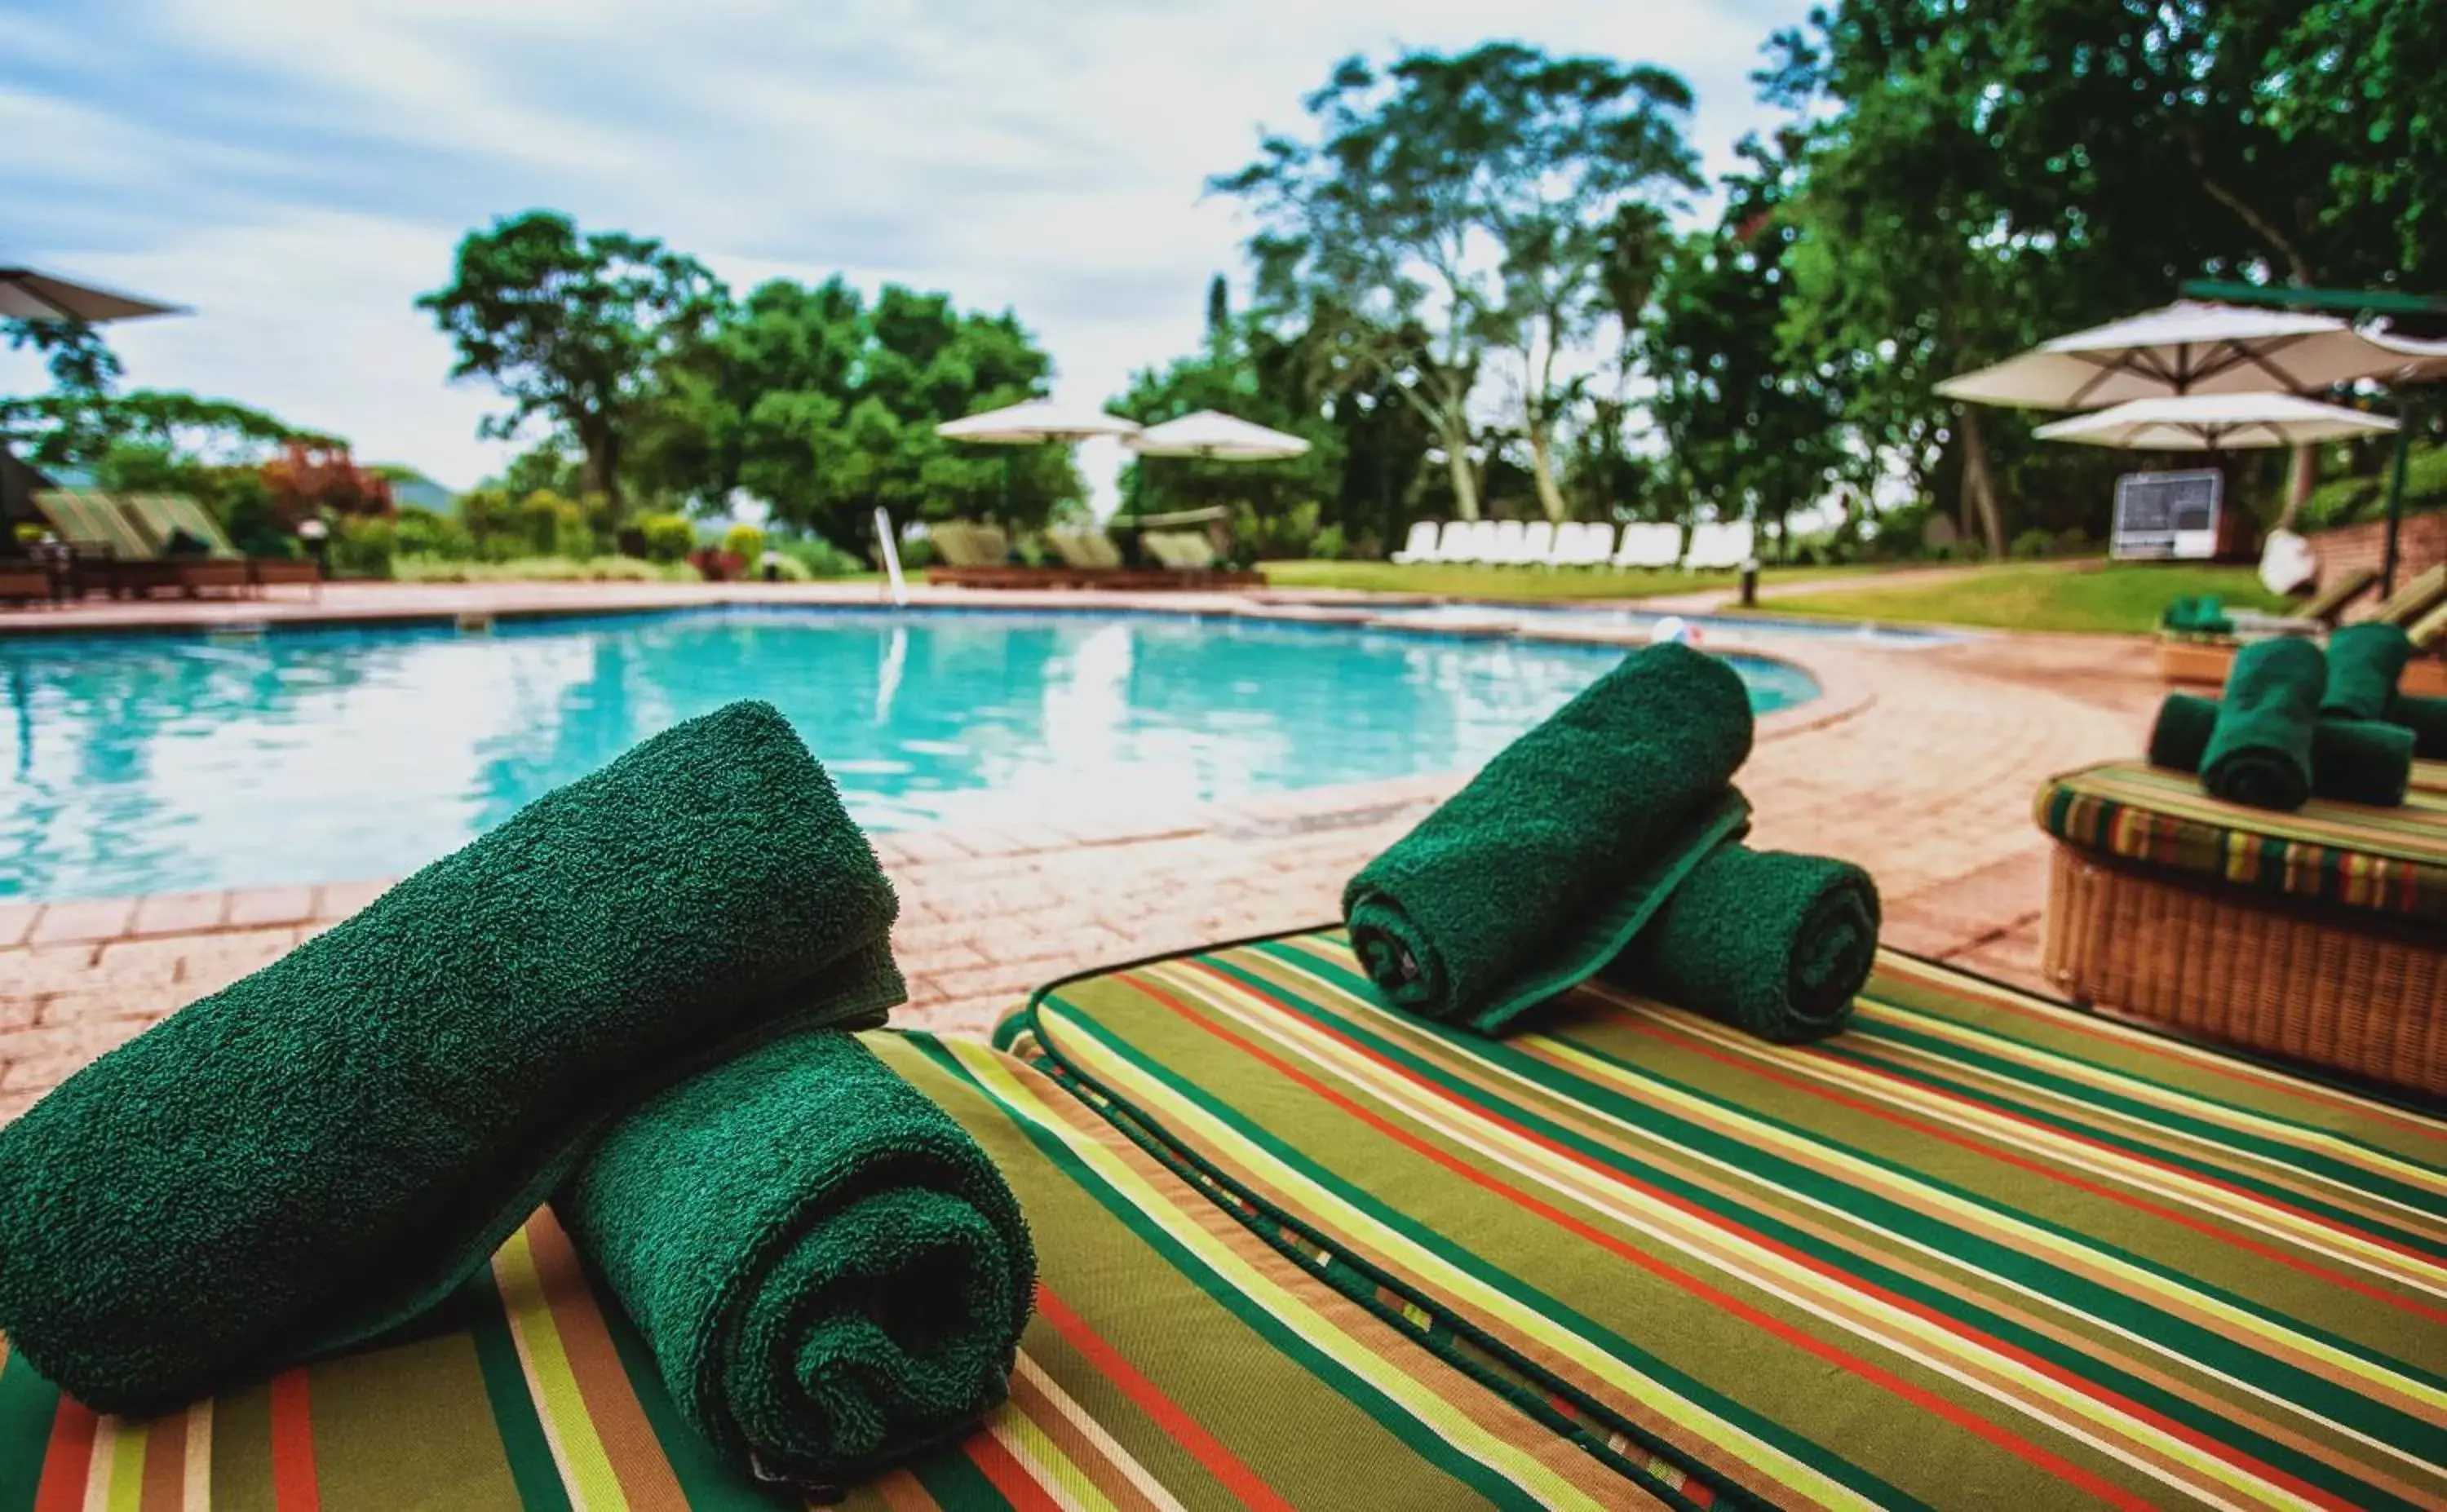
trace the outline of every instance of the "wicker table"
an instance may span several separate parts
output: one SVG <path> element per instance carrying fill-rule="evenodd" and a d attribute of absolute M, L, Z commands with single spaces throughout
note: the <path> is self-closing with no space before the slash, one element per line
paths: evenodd
<path fill-rule="evenodd" d="M 2417 763 L 2416 788 L 2400 809 L 2315 801 L 2291 814 L 2250 808 L 2210 798 L 2192 775 L 2119 761 L 2052 778 L 2038 794 L 2036 819 L 2057 841 L 2045 922 L 2043 970 L 2073 1000 L 2152 1019 L 2199 1035 L 2447 1096 L 2447 763 Z"/>

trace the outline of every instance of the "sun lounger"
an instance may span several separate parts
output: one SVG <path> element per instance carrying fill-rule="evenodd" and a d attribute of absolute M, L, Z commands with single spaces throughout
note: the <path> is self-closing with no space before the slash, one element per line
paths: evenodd
<path fill-rule="evenodd" d="M 846 1488 L 846 1508 L 1068 1506 L 1306 1507 L 1664 1506 L 1647 1485 L 1535 1422 L 1504 1385 L 1411 1344 L 1399 1323 L 1333 1289 L 1224 1216 L 1194 1181 L 1167 1168 L 1046 1076 L 984 1046 L 874 1032 L 867 1044 L 980 1143 L 1015 1192 L 1034 1231 L 1041 1286 L 1008 1401 L 975 1429 L 897 1469 Z M 547 1209 L 532 1219 L 441 1312 L 400 1337 L 140 1422 L 97 1417 L 41 1380 L 21 1356 L 0 1352 L 0 1505 L 20 1506 L 218 1505 L 427 1506 L 470 1512 L 544 1506 L 752 1508 L 801 1505 L 801 1499 L 729 1467 L 685 1426 L 641 1339 Z"/>
<path fill-rule="evenodd" d="M 1610 560 L 1615 568 L 1661 569 L 1674 567 L 1682 556 L 1682 533 L 1679 526 L 1664 522 L 1636 522 L 1623 526 L 1620 545 Z"/>
<path fill-rule="evenodd" d="M 2419 778 L 2400 808 L 2312 800 L 2291 812 L 2249 807 L 2210 797 L 2194 775 L 2126 760 L 2067 773 L 2041 786 L 2034 813 L 2057 842 L 2045 927 L 2045 964 L 2053 981 L 2075 999 L 2172 1024 L 2188 1031 L 2447 1096 L 2447 796 Z"/>
<path fill-rule="evenodd" d="M 1613 550 L 1614 530 L 1610 524 L 1599 522 L 1565 522 L 1557 527 L 1555 545 L 1547 563 L 1558 568 L 1601 566 L 1604 564 Z"/>
<path fill-rule="evenodd" d="M 1205 572 L 1215 568 L 1217 558 L 1213 545 L 1204 534 L 1192 532 L 1149 531 L 1142 534 L 1140 540 L 1143 548 L 1167 569 L 1186 572 Z"/>
<path fill-rule="evenodd" d="M 2294 608 L 2290 617 L 2314 621 L 2324 624 L 2334 624 L 2347 605 L 2380 581 L 2380 574 L 2375 568 L 2362 567 L 2341 574 Z"/>
<path fill-rule="evenodd" d="M 1846 1033 L 1812 1047 L 1779 1047 L 1609 988 L 1575 992 L 1513 1038 L 1481 1041 L 1379 1007 L 1337 930 L 1154 960 L 1055 984 L 1002 1028 L 1001 1042 L 1062 1073 L 1121 1126 L 1213 1187 L 1252 1233 L 1412 1331 L 1423 1349 L 1514 1383 L 1585 1446 L 1679 1476 L 1680 1504 L 2052 1506 L 2284 1500 L 2306 1485 L 2336 1504 L 2419 1503 L 2447 1494 L 2447 1459 L 2429 1397 L 2447 1360 L 2447 1332 L 2436 1327 L 2447 1123 L 2113 1023 L 1906 955 L 1885 954 Z"/>
<path fill-rule="evenodd" d="M 320 589 L 320 565 L 307 558 L 248 557 L 237 547 L 216 519 L 194 499 L 180 495 L 118 495 L 118 506 L 158 558 L 179 561 L 198 575 L 210 574 L 215 579 L 211 586 L 228 586 L 230 562 L 244 565 L 244 583 L 256 589 L 280 585 L 301 585 Z"/>
<path fill-rule="evenodd" d="M 2403 581 L 2398 592 L 2377 606 L 2371 617 L 2377 621 L 2403 625 L 2418 651 L 2428 652 L 2447 644 L 2447 563 L 2437 564 Z M 2171 683 L 2222 686 L 2231 666 L 2236 640 L 2162 633 L 2156 646 L 2160 675 Z M 2447 696 L 2447 664 L 2433 656 L 2422 656 L 2407 669 L 2401 686 L 2404 692 L 2424 696 Z M 2308 619 L 2308 614 L 2298 614 L 2292 621 Z"/>
<path fill-rule="evenodd" d="M 1411 525 L 1405 546 L 1392 554 L 1390 559 L 1396 564 L 1433 564 L 1442 560 L 1438 548 L 1440 528 L 1437 522 L 1431 520 L 1419 520 Z"/>
<path fill-rule="evenodd" d="M 1521 565 L 1526 559 L 1527 522 L 1517 520 L 1504 520 L 1493 522 L 1484 560 L 1489 565 L 1507 566 Z"/>
<path fill-rule="evenodd" d="M 34 505 L 72 552 L 71 585 L 79 593 L 100 588 L 115 596 L 129 594 L 143 597 L 160 589 L 174 589 L 192 596 L 209 588 L 242 593 L 273 583 L 319 583 L 319 570 L 313 561 L 243 558 L 206 510 L 185 496 L 139 494 L 120 495 L 80 490 L 47 490 L 34 495 Z"/>
<path fill-rule="evenodd" d="M 1525 524 L 1518 559 L 1522 565 L 1550 566 L 1556 540 L 1556 527 L 1552 521 L 1537 520 Z"/>
<path fill-rule="evenodd" d="M 1752 558 L 1755 542 L 1755 530 L 1750 520 L 1701 523 L 1694 526 L 1689 549 L 1681 564 L 1688 571 L 1726 571 L 1739 568 Z"/>
<path fill-rule="evenodd" d="M 1047 532 L 1047 540 L 1068 568 L 1092 572 L 1107 572 L 1120 569 L 1125 565 L 1119 549 L 1107 534 L 1099 529 L 1071 530 L 1056 529 Z"/>

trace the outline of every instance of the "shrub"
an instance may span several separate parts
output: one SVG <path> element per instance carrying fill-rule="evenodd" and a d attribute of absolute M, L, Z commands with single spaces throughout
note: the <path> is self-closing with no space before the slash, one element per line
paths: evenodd
<path fill-rule="evenodd" d="M 377 517 L 344 517 L 332 525 L 331 539 L 331 561 L 334 576 L 373 578 L 394 577 L 398 530 L 391 520 Z"/>
<path fill-rule="evenodd" d="M 787 551 L 776 548 L 769 561 L 761 563 L 752 575 L 761 578 L 769 568 L 775 581 L 805 582 L 812 580 L 814 576 L 806 563 Z"/>
<path fill-rule="evenodd" d="M 732 525 L 724 535 L 721 544 L 722 551 L 750 563 L 757 562 L 766 548 L 765 533 L 756 526 L 742 523 Z"/>
<path fill-rule="evenodd" d="M 777 554 L 799 569 L 804 577 L 827 578 L 862 573 L 869 569 L 863 559 L 833 545 L 820 536 L 809 535 L 796 538 L 775 538 L 768 543 Z"/>
<path fill-rule="evenodd" d="M 394 575 L 399 580 L 417 582 L 620 581 L 694 581 L 699 574 L 686 564 L 655 564 L 633 558 L 607 556 L 581 560 L 556 557 L 529 557 L 496 562 L 402 555 L 393 559 Z"/>
<path fill-rule="evenodd" d="M 1318 530 L 1313 539 L 1310 549 L 1315 558 L 1341 560 L 1347 554 L 1344 529 L 1338 525 L 1329 525 Z"/>
<path fill-rule="evenodd" d="M 933 541 L 921 537 L 917 539 L 901 540 L 897 544 L 898 557 L 904 571 L 914 572 L 933 564 L 938 557 Z M 860 563 L 850 571 L 868 571 L 868 564 L 851 553 L 842 554 Z M 882 570 L 880 556 L 873 565 L 874 570 Z"/>
<path fill-rule="evenodd" d="M 2052 555 L 2056 544 L 2056 537 L 2044 528 L 2031 527 L 2023 530 L 2015 536 L 2009 545 L 2009 555 L 2018 559 L 2039 559 Z"/>
<path fill-rule="evenodd" d="M 402 507 L 396 521 L 396 547 L 399 557 L 422 557 L 444 560 L 467 560 L 477 557 L 477 543 L 461 519 L 416 507 Z"/>
<path fill-rule="evenodd" d="M 647 560 L 659 563 L 675 563 L 686 559 L 695 545 L 693 529 L 684 517 L 674 514 L 660 514 L 641 517 L 636 523 Z"/>

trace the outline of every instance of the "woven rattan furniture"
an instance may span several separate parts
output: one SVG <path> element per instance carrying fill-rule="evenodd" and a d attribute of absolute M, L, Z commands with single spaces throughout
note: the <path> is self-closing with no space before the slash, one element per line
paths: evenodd
<path fill-rule="evenodd" d="M 2074 1001 L 2167 1024 L 2190 1033 L 2447 1097 L 2447 764 L 2419 763 L 2407 805 L 2392 809 L 2315 801 L 2295 813 L 2271 813 L 2210 799 L 2191 775 L 2124 761 L 2063 775 L 2041 786 L 2035 813 L 2056 841 L 2044 929 L 2043 971 Z"/>

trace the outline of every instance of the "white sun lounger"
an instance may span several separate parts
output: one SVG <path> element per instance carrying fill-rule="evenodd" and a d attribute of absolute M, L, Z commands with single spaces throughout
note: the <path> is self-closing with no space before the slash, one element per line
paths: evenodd
<path fill-rule="evenodd" d="M 1525 525 L 1519 559 L 1522 564 L 1545 566 L 1550 564 L 1556 539 L 1556 527 L 1552 521 L 1537 520 L 1528 522 Z"/>
<path fill-rule="evenodd" d="M 1740 521 L 1702 523 L 1694 527 L 1690 548 L 1683 560 L 1684 569 L 1694 571 L 1729 570 L 1739 568 L 1751 557 L 1755 542 L 1755 533 L 1752 521 Z"/>
<path fill-rule="evenodd" d="M 1582 527 L 1580 543 L 1571 553 L 1567 565 L 1578 567 L 1602 568 L 1607 565 L 1615 549 L 1616 528 L 1609 522 L 1585 522 Z"/>
<path fill-rule="evenodd" d="M 1438 563 L 1443 559 L 1438 551 L 1439 524 L 1432 520 L 1419 520 L 1412 525 L 1404 547 L 1393 553 L 1390 559 L 1394 563 L 1403 565 Z"/>
<path fill-rule="evenodd" d="M 1493 523 L 1489 548 L 1483 559 L 1490 565 L 1520 565 L 1526 558 L 1524 545 L 1526 535 L 1526 523 L 1518 520 L 1503 520 Z"/>
<path fill-rule="evenodd" d="M 1682 556 L 1682 533 L 1679 526 L 1667 522 L 1637 522 L 1623 526 L 1620 546 L 1611 558 L 1611 565 L 1617 568 L 1662 569 L 1675 566 Z"/>

